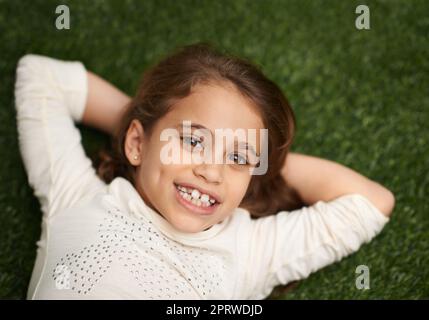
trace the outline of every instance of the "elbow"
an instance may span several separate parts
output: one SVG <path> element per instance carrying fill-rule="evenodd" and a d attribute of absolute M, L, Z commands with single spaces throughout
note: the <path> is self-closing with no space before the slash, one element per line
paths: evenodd
<path fill-rule="evenodd" d="M 395 204 L 395 197 L 393 193 L 390 190 L 383 187 L 377 194 L 376 198 L 373 198 L 373 201 L 372 201 L 382 214 L 388 218 L 390 218 L 391 217 L 394 210 Z"/>
<path fill-rule="evenodd" d="M 390 191 L 391 190 L 386 189 L 387 193 L 386 191 L 385 209 L 384 207 L 382 211 L 384 215 L 388 217 L 391 217 L 394 210 L 395 204 L 396 202 L 394 194 Z"/>
<path fill-rule="evenodd" d="M 14 87 L 16 103 L 16 108 L 19 109 L 22 104 L 27 97 L 36 91 L 39 92 L 43 89 L 42 81 L 39 80 L 44 78 L 42 69 L 40 63 L 41 56 L 33 54 L 26 54 L 20 58 L 17 64 L 16 72 L 15 89 Z"/>
<path fill-rule="evenodd" d="M 18 76 L 21 72 L 19 71 L 23 70 L 27 73 L 30 71 L 36 72 L 38 61 L 39 61 L 41 56 L 34 54 L 26 54 L 20 58 L 17 64 L 17 70 Z"/>
<path fill-rule="evenodd" d="M 33 78 L 32 74 L 36 73 L 37 58 L 35 55 L 31 54 L 26 54 L 19 59 L 17 63 L 16 72 L 16 84 L 17 88 L 16 89 L 20 88 L 24 82 L 28 82 L 28 78 Z"/>
<path fill-rule="evenodd" d="M 385 216 L 390 219 L 394 210 L 396 200 L 394 194 L 390 190 L 378 183 L 374 181 L 370 181 L 366 184 L 361 193 L 363 195 Z"/>
<path fill-rule="evenodd" d="M 29 53 L 24 55 L 18 60 L 16 70 L 16 74 L 17 78 L 21 77 L 27 80 L 38 80 L 44 77 L 43 73 L 44 69 L 44 64 L 48 63 L 49 59 L 48 57 L 36 54 Z"/>

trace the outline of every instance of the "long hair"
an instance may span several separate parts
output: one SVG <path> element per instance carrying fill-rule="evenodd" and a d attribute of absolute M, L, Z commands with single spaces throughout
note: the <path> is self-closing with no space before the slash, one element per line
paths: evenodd
<path fill-rule="evenodd" d="M 290 187 L 281 174 L 281 170 L 285 164 L 285 160 L 292 143 L 296 126 L 295 116 L 285 96 L 281 90 L 275 83 L 268 79 L 258 67 L 245 59 L 221 52 L 208 43 L 199 43 L 182 47 L 163 59 L 144 73 L 136 94 L 127 107 L 117 131 L 111 141 L 111 149 L 102 150 L 99 154 L 97 174 L 108 184 L 115 178 L 119 176 L 126 178 L 135 186 L 134 175 L 135 167 L 130 164 L 124 152 L 124 144 L 127 131 L 132 119 L 138 119 L 149 136 L 155 123 L 167 113 L 173 105 L 173 101 L 188 96 L 195 84 L 230 81 L 246 97 L 256 105 L 264 125 L 268 130 L 268 169 L 264 175 L 253 175 L 240 207 L 247 209 L 253 217 L 260 217 L 274 214 L 282 210 L 292 210 L 302 207 L 303 203 L 296 191 Z"/>

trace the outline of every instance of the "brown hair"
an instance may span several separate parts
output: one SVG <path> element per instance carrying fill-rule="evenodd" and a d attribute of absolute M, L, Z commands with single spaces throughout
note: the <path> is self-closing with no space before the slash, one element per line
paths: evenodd
<path fill-rule="evenodd" d="M 118 176 L 124 177 L 135 185 L 134 176 L 135 167 L 130 164 L 124 152 L 124 142 L 129 125 L 133 119 L 138 119 L 149 135 L 156 122 L 169 111 L 175 100 L 188 96 L 193 86 L 199 83 L 230 81 L 240 92 L 257 106 L 265 127 L 268 131 L 268 168 L 265 175 L 253 175 L 246 193 L 239 207 L 247 209 L 254 218 L 274 214 L 281 210 L 292 210 L 302 207 L 303 203 L 296 191 L 287 184 L 280 172 L 283 166 L 293 140 L 296 125 L 295 116 L 286 98 L 277 85 L 266 77 L 258 67 L 247 60 L 228 54 L 222 53 L 208 43 L 198 43 L 180 48 L 144 73 L 141 83 L 136 94 L 129 104 L 116 134 L 112 140 L 112 150 L 102 150 L 99 155 L 97 173 L 104 181 L 108 183 Z"/>

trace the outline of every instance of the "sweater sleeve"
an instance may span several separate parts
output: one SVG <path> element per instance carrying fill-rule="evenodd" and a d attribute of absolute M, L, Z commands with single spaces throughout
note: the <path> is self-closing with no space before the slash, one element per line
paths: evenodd
<path fill-rule="evenodd" d="M 15 95 L 15 105 L 19 146 L 25 169 L 28 177 L 28 181 L 40 203 L 45 218 L 50 217 L 60 210 L 71 206 L 88 193 L 106 185 L 96 174 L 91 161 L 86 155 L 81 142 L 81 135 L 74 123 L 81 121 L 86 103 L 87 93 L 87 75 L 84 65 L 79 61 L 69 62 L 33 54 L 27 54 L 19 60 L 16 72 Z"/>
<path fill-rule="evenodd" d="M 327 202 L 319 201 L 311 206 L 292 211 L 282 211 L 275 215 L 253 220 L 253 224 L 250 239 L 248 267 L 247 273 L 248 281 L 243 282 L 249 284 L 247 290 L 248 298 L 261 299 L 267 297 L 275 286 L 306 278 L 312 273 L 332 263 L 336 262 L 358 250 L 363 243 L 367 243 L 380 232 L 389 219 L 365 197 L 359 194 L 348 194 Z"/>

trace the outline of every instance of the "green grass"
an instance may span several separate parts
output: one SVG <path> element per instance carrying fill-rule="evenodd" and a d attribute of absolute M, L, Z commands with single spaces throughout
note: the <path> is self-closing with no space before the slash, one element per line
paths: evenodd
<path fill-rule="evenodd" d="M 0 5 L 0 160 L 0 298 L 24 299 L 34 262 L 41 221 L 40 207 L 27 182 L 18 147 L 13 91 L 17 59 L 26 53 L 38 53 L 58 58 L 84 61 L 87 68 L 101 75 L 132 96 L 144 69 L 177 46 L 205 40 L 248 58 L 261 66 L 267 75 L 279 84 L 288 97 L 297 116 L 298 128 L 293 150 L 330 159 L 348 166 L 388 187 L 396 196 L 396 206 L 392 220 L 378 237 L 355 254 L 310 276 L 285 295 L 277 288 L 269 298 L 276 299 L 410 299 L 429 298 L 429 203 L 425 197 L 429 189 L 429 95 L 429 4 L 426 0 L 416 1 L 300 1 L 164 1 L 2 1 Z M 95 130 L 80 126 L 87 154 L 93 154 L 108 138 Z M 355 9 L 358 4 L 368 4 L 371 11 L 371 30 L 359 31 L 355 28 Z M 55 30 L 55 6 L 67 3 L 71 12 L 71 30 Z M 371 290 L 362 291 L 355 288 L 356 266 L 361 264 L 370 266 Z"/>

